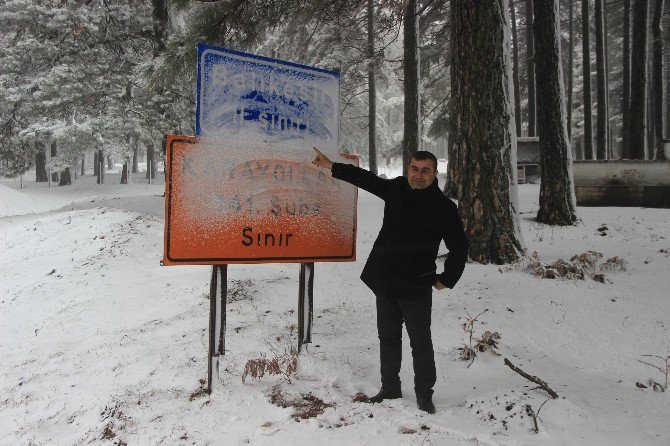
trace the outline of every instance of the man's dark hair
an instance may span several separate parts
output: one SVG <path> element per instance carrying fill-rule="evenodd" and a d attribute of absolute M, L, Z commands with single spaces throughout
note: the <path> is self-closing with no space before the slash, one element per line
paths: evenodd
<path fill-rule="evenodd" d="M 411 159 L 412 158 L 418 161 L 429 159 L 433 161 L 434 167 L 436 171 L 437 169 L 437 160 L 436 156 L 432 153 L 427 151 L 418 151 L 413 154 L 412 155 Z"/>

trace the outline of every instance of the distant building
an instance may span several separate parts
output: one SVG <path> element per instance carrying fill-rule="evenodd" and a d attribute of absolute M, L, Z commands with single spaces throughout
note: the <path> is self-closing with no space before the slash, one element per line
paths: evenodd
<path fill-rule="evenodd" d="M 540 162 L 539 137 L 517 137 L 517 158 L 518 180 L 519 184 L 530 183 L 534 183 L 540 180 Z"/>

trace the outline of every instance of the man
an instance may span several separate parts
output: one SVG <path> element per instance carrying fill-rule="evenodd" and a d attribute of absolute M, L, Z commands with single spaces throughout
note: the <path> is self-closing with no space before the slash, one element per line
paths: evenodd
<path fill-rule="evenodd" d="M 380 178 L 368 171 L 348 164 L 334 163 L 314 147 L 317 154 L 313 164 L 320 167 L 330 169 L 334 178 L 346 181 L 377 196 L 385 201 L 383 224 L 360 278 L 376 294 L 377 324 L 380 346 L 381 376 L 382 387 L 379 393 L 368 400 L 374 403 L 402 397 L 399 375 L 402 352 L 402 325 L 404 321 L 410 339 L 415 377 L 414 384 L 418 408 L 429 413 L 435 413 L 432 397 L 436 376 L 431 330 L 432 286 L 439 290 L 453 287 L 461 277 L 467 258 L 468 242 L 455 204 L 442 193 L 438 186 L 436 157 L 431 152 L 419 151 L 412 156 L 408 168 L 408 176 L 389 180 Z M 444 265 L 444 272 L 437 274 L 435 262 L 441 240 L 445 241 L 449 253 Z"/>

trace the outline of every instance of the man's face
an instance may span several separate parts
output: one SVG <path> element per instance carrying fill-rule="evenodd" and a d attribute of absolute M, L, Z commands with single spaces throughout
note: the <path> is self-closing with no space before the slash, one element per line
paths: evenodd
<path fill-rule="evenodd" d="M 430 186 L 436 178 L 437 172 L 433 161 L 429 159 L 422 160 L 418 160 L 411 158 L 408 170 L 408 181 L 410 186 L 414 189 L 424 189 Z"/>

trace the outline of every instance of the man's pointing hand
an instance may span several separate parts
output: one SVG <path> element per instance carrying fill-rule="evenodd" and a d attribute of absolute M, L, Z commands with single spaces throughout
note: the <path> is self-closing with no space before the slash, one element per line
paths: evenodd
<path fill-rule="evenodd" d="M 322 153 L 315 147 L 313 147 L 316 153 L 316 157 L 312 163 L 313 164 L 319 167 L 330 169 L 332 168 L 333 164 L 333 162 L 326 156 Z"/>

